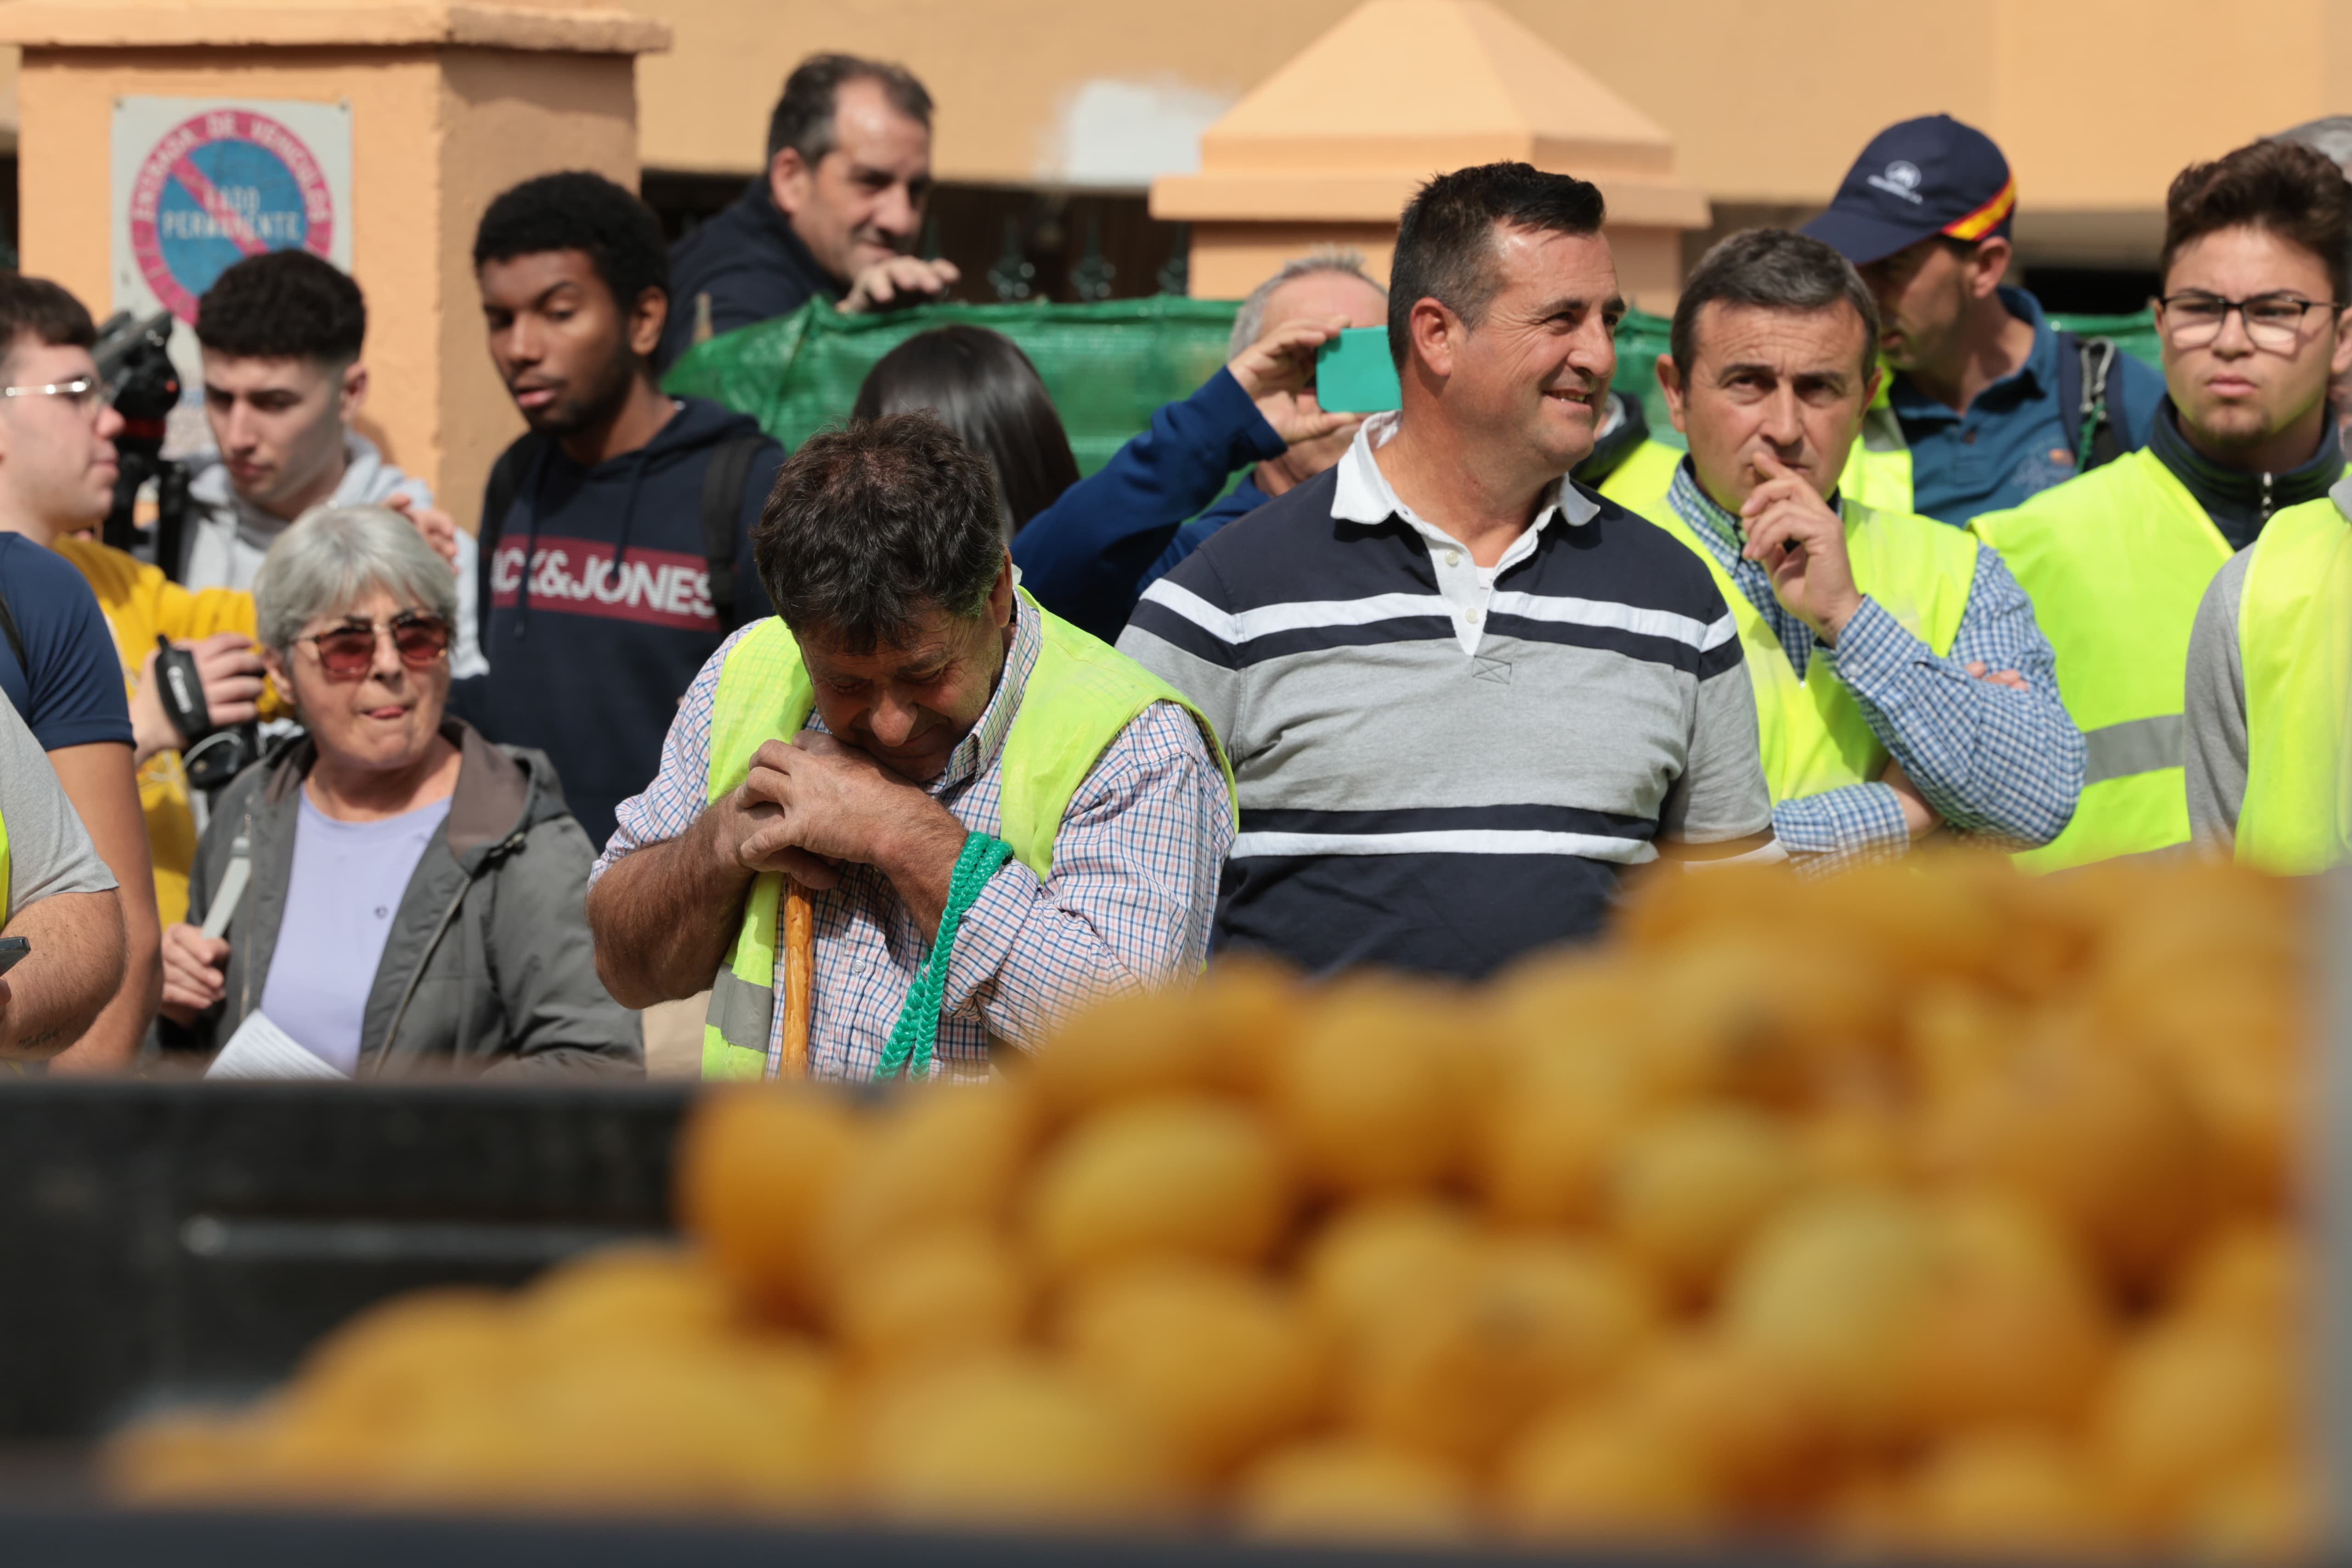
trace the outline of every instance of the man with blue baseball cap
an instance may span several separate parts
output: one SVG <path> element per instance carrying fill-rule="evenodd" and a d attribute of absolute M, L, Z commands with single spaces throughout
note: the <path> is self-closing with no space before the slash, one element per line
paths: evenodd
<path fill-rule="evenodd" d="M 1831 205 L 1802 230 L 1830 244 L 1854 264 L 1875 297 L 1882 315 L 1880 353 L 1892 373 L 1841 482 L 1843 492 L 1882 510 L 1921 513 L 1960 527 L 1979 513 L 2008 507 L 2145 443 L 2165 390 L 2160 374 L 2107 342 L 2053 330 L 2031 294 L 2001 284 L 2011 259 L 2016 184 L 2000 149 L 1981 132 L 1940 113 L 1897 123 L 1874 137 L 1848 173 Z"/>

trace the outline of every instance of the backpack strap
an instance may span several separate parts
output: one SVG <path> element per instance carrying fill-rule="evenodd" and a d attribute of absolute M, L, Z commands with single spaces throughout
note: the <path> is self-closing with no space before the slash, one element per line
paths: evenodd
<path fill-rule="evenodd" d="M 701 500 L 703 546 L 709 577 L 709 596 L 715 615 L 723 630 L 736 627 L 736 562 L 741 500 L 751 461 L 769 440 L 763 434 L 731 438 L 714 447 L 707 468 Z"/>
<path fill-rule="evenodd" d="M 2063 331 L 2058 333 L 2059 399 L 2068 428 L 2078 473 L 2087 472 L 2115 459 L 2123 453 L 2120 378 L 2113 374 L 2119 352 L 2114 340 L 2104 337 L 2083 337 Z"/>

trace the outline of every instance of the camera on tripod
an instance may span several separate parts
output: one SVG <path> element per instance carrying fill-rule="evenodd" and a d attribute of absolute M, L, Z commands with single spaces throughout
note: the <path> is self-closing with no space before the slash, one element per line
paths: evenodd
<path fill-rule="evenodd" d="M 189 501 L 188 475 L 183 463 L 163 457 L 168 416 L 180 400 L 183 384 L 168 352 L 174 319 L 166 310 L 143 319 L 119 310 L 101 325 L 93 352 L 100 379 L 116 388 L 113 405 L 124 426 L 114 439 L 120 468 L 112 503 L 100 532 L 105 544 L 135 554 L 146 554 L 136 512 L 140 495 L 151 479 L 156 487 L 156 510 L 152 535 L 152 559 L 167 577 L 176 580 L 182 563 Z M 220 788 L 260 754 L 259 732 L 255 723 L 223 729 L 211 720 L 194 656 L 159 637 L 156 675 L 166 715 L 183 741 L 182 763 L 191 786 L 206 791 Z"/>

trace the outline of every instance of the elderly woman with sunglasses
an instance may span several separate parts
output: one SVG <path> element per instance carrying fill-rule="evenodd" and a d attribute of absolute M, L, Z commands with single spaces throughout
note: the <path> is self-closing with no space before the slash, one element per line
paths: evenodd
<path fill-rule="evenodd" d="M 364 1079 L 430 1072 L 643 1071 L 638 1021 L 609 997 L 595 974 L 583 898 L 593 849 L 564 804 L 551 764 L 537 752 L 492 745 L 446 710 L 455 587 L 446 565 L 400 514 L 373 506 L 315 509 L 271 547 L 253 586 L 265 662 L 308 731 L 236 779 L 215 804 L 191 882 L 190 920 L 164 932 L 164 1045 L 213 1053 L 256 1011 L 338 1072 Z"/>

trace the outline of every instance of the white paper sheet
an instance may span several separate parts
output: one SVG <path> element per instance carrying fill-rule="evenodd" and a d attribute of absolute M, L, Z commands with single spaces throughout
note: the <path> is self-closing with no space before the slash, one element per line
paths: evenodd
<path fill-rule="evenodd" d="M 249 1014 L 214 1058 L 205 1076 L 208 1079 L 343 1079 L 346 1076 L 302 1046 L 257 1009 Z"/>

